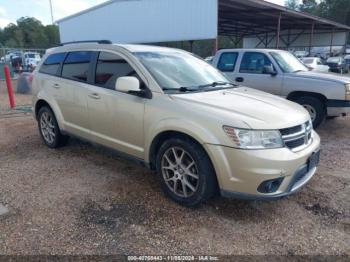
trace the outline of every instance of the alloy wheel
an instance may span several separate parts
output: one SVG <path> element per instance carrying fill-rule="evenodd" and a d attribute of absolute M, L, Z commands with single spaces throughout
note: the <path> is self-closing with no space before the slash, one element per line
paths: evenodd
<path fill-rule="evenodd" d="M 47 112 L 43 112 L 41 115 L 40 120 L 40 127 L 42 135 L 46 142 L 50 144 L 54 143 L 56 135 L 55 132 L 55 126 L 53 117 Z"/>
<path fill-rule="evenodd" d="M 183 149 L 179 147 L 171 147 L 163 154 L 161 162 L 161 169 L 164 180 L 168 188 L 174 193 L 178 196 L 186 198 L 190 197 L 196 193 L 199 187 L 199 177 L 197 165 L 192 156 L 188 152 Z"/>

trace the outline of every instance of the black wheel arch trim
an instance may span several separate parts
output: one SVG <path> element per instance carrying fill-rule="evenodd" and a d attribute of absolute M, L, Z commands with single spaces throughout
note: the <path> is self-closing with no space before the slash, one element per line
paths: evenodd
<path fill-rule="evenodd" d="M 334 107 L 338 108 L 345 107 L 350 107 L 350 101 L 342 100 L 328 100 L 327 105 L 327 107 Z"/>

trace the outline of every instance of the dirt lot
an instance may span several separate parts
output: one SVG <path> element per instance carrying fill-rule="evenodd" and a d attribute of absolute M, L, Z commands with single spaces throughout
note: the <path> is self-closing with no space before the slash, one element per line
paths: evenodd
<path fill-rule="evenodd" d="M 0 254 L 217 254 L 290 254 L 350 254 L 350 118 L 328 120 L 319 131 L 322 138 L 322 163 L 317 174 L 301 192 L 286 199 L 275 202 L 253 202 L 218 198 L 197 209 L 188 209 L 180 206 L 167 199 L 160 190 L 156 175 L 144 168 L 120 158 L 113 153 L 76 140 L 71 140 L 68 146 L 58 150 L 51 150 L 44 146 L 39 137 L 35 122 L 30 115 L 19 114 L 11 116 L 0 115 L 0 203 L 9 208 L 9 214 L 0 217 Z"/>

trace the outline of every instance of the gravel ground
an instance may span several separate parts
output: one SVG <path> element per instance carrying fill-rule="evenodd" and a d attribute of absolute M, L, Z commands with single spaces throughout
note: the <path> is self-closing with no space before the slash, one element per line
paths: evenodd
<path fill-rule="evenodd" d="M 41 141 L 37 132 L 36 123 L 30 115 L 0 116 L 0 203 L 9 208 L 9 213 L 0 217 L 0 254 L 56 254 L 60 255 L 75 254 L 93 255 L 110 254 L 214 254 L 256 255 L 267 254 L 350 255 L 350 173 L 350 118 L 341 118 L 327 121 L 319 130 L 322 140 L 322 162 L 317 174 L 306 187 L 297 194 L 276 202 L 255 202 L 217 198 L 197 209 L 190 209 L 179 206 L 165 197 L 161 191 L 155 174 L 144 168 L 120 158 L 112 152 L 72 139 L 67 147 L 57 150 L 49 150 Z"/>
<path fill-rule="evenodd" d="M 10 108 L 7 90 L 6 83 L 4 80 L 0 80 L 0 113 L 6 113 L 8 112 Z M 31 104 L 32 100 L 30 95 L 18 94 L 17 92 L 16 94 L 17 80 L 12 80 L 12 84 L 13 88 L 14 96 L 16 107 L 21 107 L 26 106 Z"/>

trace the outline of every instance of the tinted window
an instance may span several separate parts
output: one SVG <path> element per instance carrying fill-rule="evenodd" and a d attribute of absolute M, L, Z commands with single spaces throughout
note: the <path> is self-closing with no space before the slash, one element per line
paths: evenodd
<path fill-rule="evenodd" d="M 237 53 L 223 53 L 220 58 L 218 64 L 218 69 L 223 72 L 233 72 L 235 67 L 238 55 Z"/>
<path fill-rule="evenodd" d="M 58 75 L 58 70 L 65 57 L 66 53 L 57 53 L 55 54 L 49 55 L 48 57 L 43 64 L 40 69 L 40 72 L 52 75 Z"/>
<path fill-rule="evenodd" d="M 128 62 L 119 56 L 113 53 L 101 52 L 98 59 L 96 70 L 95 80 L 95 84 L 109 89 L 114 89 L 116 81 L 119 77 L 128 76 L 137 76 L 137 74 L 134 70 L 128 63 Z"/>
<path fill-rule="evenodd" d="M 264 70 L 264 66 L 272 66 L 272 64 L 270 60 L 265 54 L 261 53 L 250 52 L 246 52 L 243 57 L 241 64 L 240 71 L 242 73 L 246 73 L 263 74 Z"/>
<path fill-rule="evenodd" d="M 62 77 L 74 80 L 83 82 L 87 82 L 90 62 L 93 52 L 87 51 L 79 51 L 77 52 L 73 52 L 69 53 L 65 61 L 64 62 L 62 72 Z"/>

